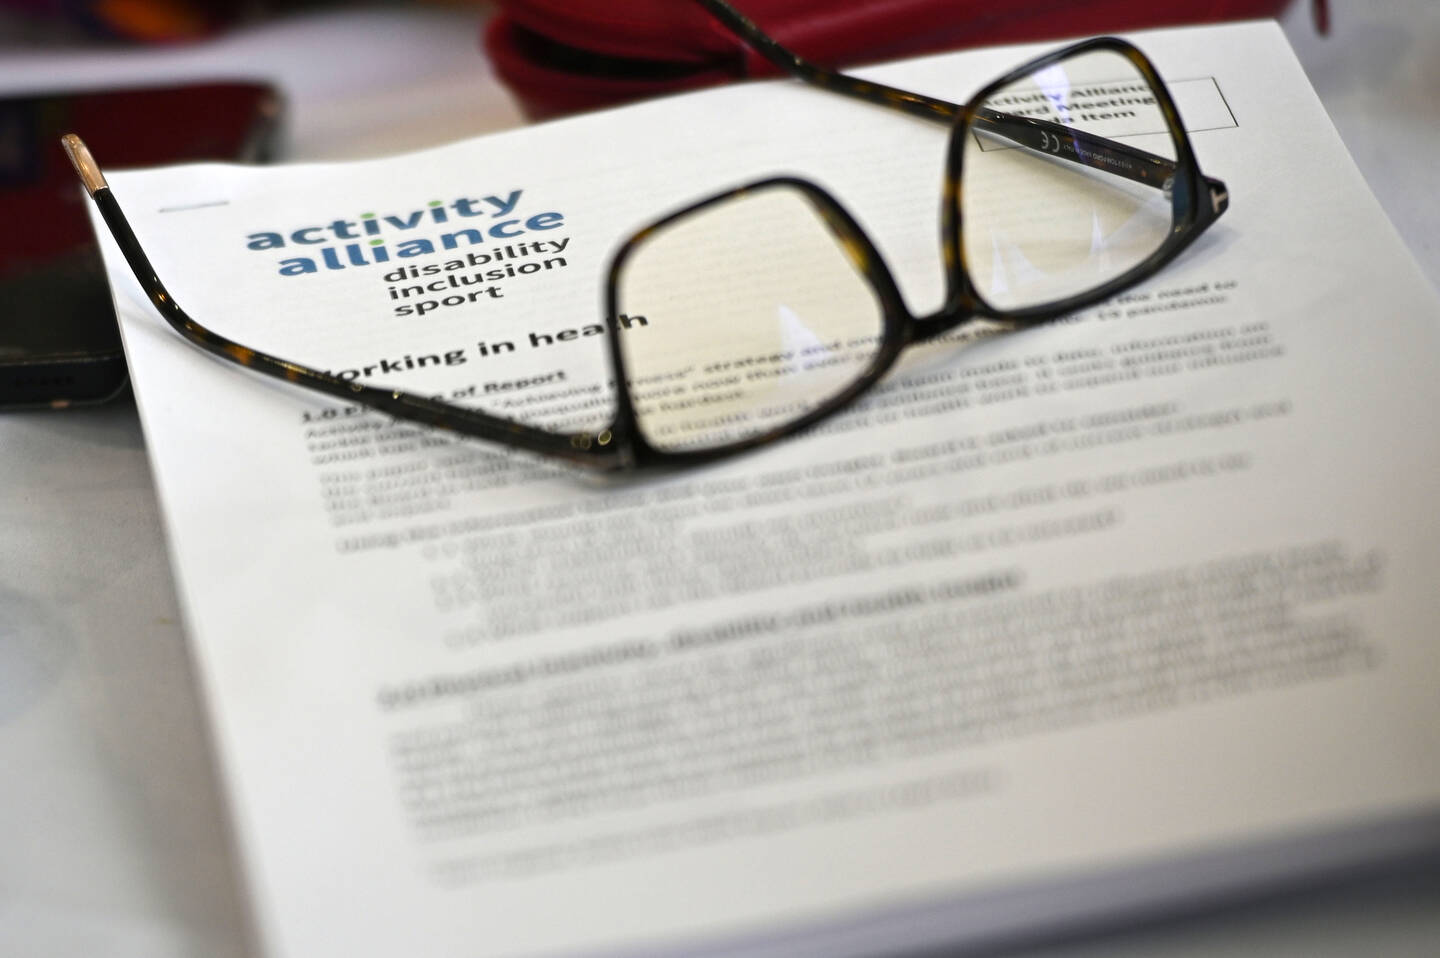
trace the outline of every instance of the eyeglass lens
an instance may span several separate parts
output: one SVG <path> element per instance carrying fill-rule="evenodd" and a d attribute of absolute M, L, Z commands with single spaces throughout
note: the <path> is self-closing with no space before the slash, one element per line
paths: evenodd
<path fill-rule="evenodd" d="M 1087 52 L 1040 68 L 988 95 L 965 143 L 960 194 L 963 255 L 975 292 L 995 310 L 1022 310 L 1057 303 L 1100 286 L 1140 265 L 1167 240 L 1174 218 L 1166 169 L 1085 139 L 1090 133 L 1173 162 L 1177 155 L 1174 139 L 1150 83 L 1129 59 L 1111 50 Z M 1023 146 L 1005 134 L 1007 122 L 986 123 L 986 116 L 1025 117 L 1049 122 L 1022 133 Z"/>
<path fill-rule="evenodd" d="M 776 184 L 740 193 L 659 227 L 640 241 L 617 278 L 618 311 L 651 319 L 645 335 L 620 337 L 639 429 L 651 446 L 666 452 L 710 449 L 751 438 L 793 421 L 835 397 L 865 373 L 879 351 L 885 310 L 861 270 L 860 249 L 831 229 L 820 209 L 799 189 Z"/>

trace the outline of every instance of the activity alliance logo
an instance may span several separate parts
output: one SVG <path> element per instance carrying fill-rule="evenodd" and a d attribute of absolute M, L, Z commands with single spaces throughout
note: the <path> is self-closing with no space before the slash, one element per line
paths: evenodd
<path fill-rule="evenodd" d="M 285 250 L 291 254 L 277 261 L 279 275 L 293 276 L 379 264 L 498 241 L 510 241 L 533 233 L 563 228 L 564 215 L 553 210 L 525 215 L 517 214 L 524 190 L 515 190 L 504 196 L 460 197 L 447 202 L 432 199 L 419 209 L 395 214 L 362 213 L 353 219 L 337 218 L 326 224 L 304 226 L 283 231 L 262 231 L 248 234 L 246 247 L 253 251 Z"/>

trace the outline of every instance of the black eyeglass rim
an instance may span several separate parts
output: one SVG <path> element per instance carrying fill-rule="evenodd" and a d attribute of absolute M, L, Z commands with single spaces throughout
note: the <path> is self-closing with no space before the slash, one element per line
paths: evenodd
<path fill-rule="evenodd" d="M 788 72 L 812 85 L 932 120 L 954 123 L 950 138 L 942 203 L 942 248 L 945 252 L 947 296 L 941 313 L 917 319 L 907 309 L 890 272 L 870 240 L 844 207 L 817 184 L 795 176 L 774 177 L 728 189 L 668 214 L 624 241 L 612 258 L 606 281 L 606 321 L 617 402 L 612 425 L 596 432 L 556 432 L 408 392 L 344 381 L 312 368 L 245 347 L 199 324 L 180 307 L 160 280 L 98 168 L 77 136 L 66 136 L 66 147 L 102 216 L 145 293 L 165 320 L 189 342 L 227 361 L 351 403 L 359 403 L 400 419 L 479 438 L 602 471 L 694 465 L 738 454 L 800 432 L 854 402 L 883 376 L 910 342 L 927 340 L 974 318 L 986 318 L 1022 326 L 1038 324 L 1103 300 L 1152 274 L 1175 257 L 1223 212 L 1229 197 L 1222 182 L 1201 175 L 1174 101 L 1146 56 L 1128 42 L 1110 36 L 1086 40 L 1033 59 L 985 87 L 965 107 L 821 68 L 800 58 L 770 38 L 724 0 L 694 0 L 747 43 Z M 881 302 L 885 328 L 875 358 L 849 387 L 797 419 L 751 437 L 710 448 L 691 450 L 658 450 L 641 434 L 625 369 L 616 292 L 618 271 L 637 243 L 664 224 L 749 191 L 782 187 L 798 189 L 861 254 L 862 272 Z M 975 293 L 964 264 L 959 199 L 964 143 L 988 94 L 1043 66 L 1092 49 L 1112 49 L 1132 60 L 1154 89 L 1176 141 L 1176 198 L 1183 181 L 1185 204 L 1176 199 L 1176 226 L 1163 245 L 1142 263 L 1100 287 L 1055 303 L 1017 311 L 995 310 Z M 1204 188 L 1213 199 L 1212 211 L 1196 201 Z M 1125 149 L 1123 145 L 1082 133 L 1083 137 Z"/>
<path fill-rule="evenodd" d="M 1117 37 L 1102 36 L 1078 42 L 1033 59 L 986 85 L 966 104 L 948 144 L 945 181 L 947 192 L 942 227 L 949 286 L 943 315 L 958 311 L 1023 327 L 1036 325 L 1102 302 L 1157 272 L 1193 243 L 1228 207 L 1228 191 L 1222 181 L 1202 174 L 1190 139 L 1170 91 L 1147 56 L 1132 43 Z M 1019 309 L 999 309 L 986 302 L 971 282 L 963 241 L 963 163 L 967 139 L 987 101 L 1008 86 L 1048 66 L 1089 53 L 1106 51 L 1121 55 L 1138 70 L 1156 98 L 1171 135 L 1175 151 L 1172 191 L 1172 227 L 1165 241 L 1145 259 L 1118 276 L 1074 296 Z M 1034 126 L 1048 128 L 1065 142 L 1081 137 L 1090 141 L 1101 138 L 1036 119 Z M 1200 202 L 1201 196 L 1211 200 L 1209 204 Z M 1124 147 L 1114 140 L 1107 145 Z"/>
<path fill-rule="evenodd" d="M 631 445 L 637 466 L 692 466 L 749 451 L 800 432 L 851 404 L 883 377 L 911 339 L 914 319 L 905 305 L 897 284 L 875 245 L 844 206 L 822 187 L 810 180 L 795 176 L 775 176 L 729 189 L 672 212 L 627 238 L 616 251 L 607 270 L 606 310 L 610 334 L 608 347 L 617 385 L 617 406 L 613 431 L 624 436 Z M 850 248 L 865 280 L 881 305 L 882 329 L 874 357 L 847 387 L 801 416 L 739 441 L 693 450 L 663 449 L 652 444 L 644 433 L 630 393 L 628 372 L 620 331 L 620 278 L 628 261 L 643 244 L 670 225 L 713 206 L 749 195 L 777 189 L 796 190 L 813 206 L 839 240 Z"/>
<path fill-rule="evenodd" d="M 1106 300 L 1154 274 L 1192 244 L 1225 209 L 1229 196 L 1222 181 L 1201 174 L 1192 146 L 1170 92 L 1147 56 L 1130 42 L 1116 37 L 1096 37 L 1068 45 L 1024 63 L 985 86 L 960 110 L 948 142 L 942 216 L 942 236 L 947 292 L 940 312 L 919 318 L 909 310 L 883 257 L 843 204 L 814 182 L 795 176 L 773 177 L 729 189 L 666 215 L 627 239 L 616 252 L 607 271 L 606 311 L 610 322 L 610 351 L 619 394 L 614 430 L 627 438 L 639 466 L 691 466 L 746 452 L 803 431 L 854 403 L 886 374 L 909 344 L 932 339 L 978 318 L 1018 328 L 1040 325 Z M 696 450 L 660 449 L 647 440 L 630 396 L 618 321 L 620 310 L 619 280 L 625 264 L 638 246 L 670 224 L 722 202 L 761 190 L 786 187 L 799 190 L 833 225 L 843 241 L 854 243 L 864 277 L 883 306 L 884 332 L 875 357 L 848 387 L 798 418 L 744 439 Z M 1132 63 L 1153 91 L 1174 143 L 1175 160 L 1164 161 L 1172 168 L 1172 227 L 1164 242 L 1146 258 L 1117 277 L 1074 296 L 1021 309 L 999 309 L 986 302 L 971 282 L 963 241 L 963 158 L 966 142 L 987 101 L 1000 90 L 1050 65 L 1100 50 L 1116 53 Z M 1151 156 L 1117 142 L 1039 120 L 1029 122 L 1069 141 L 1079 139 L 1136 155 Z M 1217 197 L 1209 206 L 1198 201 L 1200 196 Z M 719 0 L 700 0 L 709 7 Z"/>

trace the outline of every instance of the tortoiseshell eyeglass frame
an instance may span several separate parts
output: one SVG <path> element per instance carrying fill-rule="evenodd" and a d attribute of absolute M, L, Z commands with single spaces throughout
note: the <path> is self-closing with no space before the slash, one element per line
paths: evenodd
<path fill-rule="evenodd" d="M 867 236 L 838 202 L 815 183 L 792 177 L 767 179 L 719 194 L 670 214 L 625 240 L 613 257 L 608 272 L 606 302 L 607 340 L 617 393 L 614 417 L 609 427 L 593 433 L 553 431 L 411 393 L 354 383 L 241 345 L 201 325 L 178 305 L 154 270 L 97 165 L 77 135 L 67 135 L 62 143 L 139 283 L 161 316 L 188 341 L 230 362 L 391 416 L 522 449 L 603 471 L 700 464 L 768 444 L 802 430 L 850 405 L 885 374 L 908 345 L 924 341 L 979 318 L 1019 328 L 1049 321 L 1108 298 L 1150 276 L 1192 243 L 1229 205 L 1224 183 L 1201 173 L 1172 97 L 1147 58 L 1131 44 L 1109 36 L 1083 41 L 1031 61 L 993 82 L 963 106 L 816 66 L 780 45 L 724 0 L 693 0 L 736 36 L 784 72 L 816 87 L 951 126 L 942 201 L 942 236 L 947 292 L 942 310 L 921 318 L 907 311 L 891 274 Z M 639 427 L 619 338 L 618 280 L 629 256 L 648 235 L 674 220 L 752 191 L 790 188 L 804 195 L 855 258 L 883 308 L 883 331 L 873 360 L 845 389 L 799 417 L 744 440 L 706 449 L 667 451 L 652 447 Z M 963 219 L 960 188 L 965 141 L 974 130 L 987 133 L 1045 153 L 1171 192 L 1173 226 L 1161 246 L 1129 271 L 1076 296 L 1028 309 L 1000 310 L 983 301 L 968 277 L 961 238 Z M 1119 142 L 1043 120 L 997 112 L 980 106 L 999 90 L 1051 64 L 1086 52 L 1109 50 L 1127 59 L 1152 88 L 1174 142 L 1175 160 L 1169 160 Z"/>

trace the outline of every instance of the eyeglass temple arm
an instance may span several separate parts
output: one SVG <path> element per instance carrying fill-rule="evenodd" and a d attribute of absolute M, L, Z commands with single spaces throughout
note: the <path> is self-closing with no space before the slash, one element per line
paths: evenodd
<path fill-rule="evenodd" d="M 349 382 L 315 369 L 245 347 L 214 332 L 192 319 L 176 302 L 153 269 L 90 151 L 76 134 L 68 134 L 61 139 L 63 147 L 145 293 L 170 326 L 190 342 L 228 362 L 347 401 L 375 408 L 397 419 L 419 423 L 601 469 L 623 469 L 629 462 L 607 430 L 598 435 L 556 433 L 463 407 L 453 406 L 421 395 Z"/>
<path fill-rule="evenodd" d="M 976 129 L 1006 137 L 1026 147 L 1162 189 L 1174 172 L 1174 163 L 1164 158 L 1097 135 L 1050 122 L 982 108 L 976 113 Z M 937 122 L 950 124 L 964 112 L 961 105 L 831 70 L 812 63 L 777 42 L 725 0 L 695 0 L 716 19 L 783 72 L 821 88 Z M 1041 140 L 1041 131 L 1064 138 L 1059 153 L 1047 148 L 1052 140 Z M 1223 184 L 1213 180 L 1211 190 L 1224 194 Z"/>
<path fill-rule="evenodd" d="M 1050 121 L 1001 112 L 982 107 L 975 112 L 971 129 L 974 134 L 1001 137 L 1043 155 L 1077 163 L 1167 192 L 1173 189 L 1176 165 L 1173 161 L 1134 147 Z M 1228 191 L 1223 181 L 1203 174 L 1202 179 L 1210 197 L 1213 216 L 1219 216 L 1228 206 Z"/>
<path fill-rule="evenodd" d="M 1173 161 L 1134 147 L 1050 121 L 1007 113 L 981 107 L 976 111 L 972 124 L 972 132 L 1000 137 L 1043 154 L 1077 163 L 1160 189 L 1169 188 L 1176 166 Z"/>
<path fill-rule="evenodd" d="M 695 0 L 712 16 L 754 50 L 781 70 L 806 82 L 841 94 L 898 110 L 926 119 L 947 124 L 954 121 L 961 113 L 961 107 L 957 104 L 841 73 L 815 64 L 799 56 L 766 34 L 762 29 L 724 0 Z"/>

